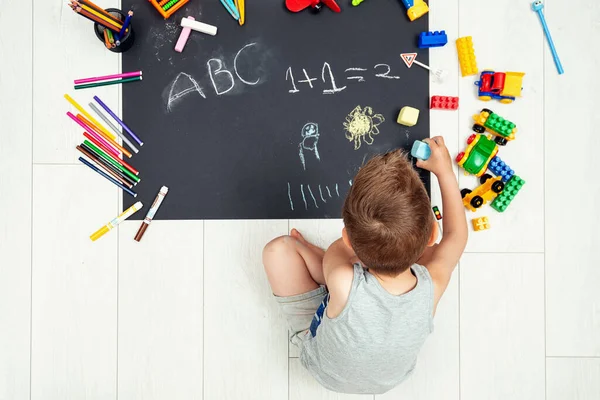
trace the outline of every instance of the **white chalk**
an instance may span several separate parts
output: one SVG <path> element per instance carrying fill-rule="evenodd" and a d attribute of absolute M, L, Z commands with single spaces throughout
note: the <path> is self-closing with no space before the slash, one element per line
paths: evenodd
<path fill-rule="evenodd" d="M 175 46 L 175 51 L 176 51 L 181 53 L 183 50 L 186 44 L 188 39 L 191 32 L 190 28 L 184 27 L 186 28 L 183 28 L 179 38 Z M 196 20 L 192 17 L 186 17 L 193 21 L 194 20 Z"/>
<path fill-rule="evenodd" d="M 217 27 L 183 17 L 181 21 L 181 26 L 184 28 L 189 28 L 196 31 L 210 35 L 214 36 L 217 32 Z"/>

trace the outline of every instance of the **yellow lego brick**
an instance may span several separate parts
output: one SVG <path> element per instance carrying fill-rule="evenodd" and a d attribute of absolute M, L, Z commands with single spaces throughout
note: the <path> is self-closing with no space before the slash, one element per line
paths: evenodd
<path fill-rule="evenodd" d="M 484 217 L 472 219 L 472 223 L 474 231 L 479 231 L 491 229 L 490 228 L 488 217 Z"/>
<path fill-rule="evenodd" d="M 519 97 L 521 96 L 523 76 L 525 75 L 525 73 L 517 72 L 506 72 L 504 87 L 501 93 L 502 96 Z"/>
<path fill-rule="evenodd" d="M 478 69 L 474 49 L 471 35 L 466 37 L 462 37 L 456 40 L 456 44 L 461 71 L 462 77 L 478 74 Z"/>
<path fill-rule="evenodd" d="M 407 10 L 407 14 L 411 22 L 417 19 L 426 14 L 429 10 L 428 5 L 422 0 L 415 0 L 414 5 Z"/>

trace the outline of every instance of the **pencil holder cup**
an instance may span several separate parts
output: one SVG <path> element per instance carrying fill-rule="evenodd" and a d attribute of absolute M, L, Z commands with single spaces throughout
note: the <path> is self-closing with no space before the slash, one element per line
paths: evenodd
<path fill-rule="evenodd" d="M 128 50 L 133 46 L 135 39 L 135 35 L 132 22 L 130 23 L 127 31 L 120 40 L 120 44 L 118 46 L 112 47 L 109 50 L 116 53 L 122 53 Z M 94 23 L 94 31 L 98 39 L 104 44 L 105 44 L 104 32 L 106 28 L 98 23 Z M 119 18 L 121 21 L 125 21 L 126 14 L 121 11 L 121 10 L 113 8 L 108 8 L 104 10 L 112 15 Z M 116 33 L 113 32 L 113 35 L 116 36 Z"/>

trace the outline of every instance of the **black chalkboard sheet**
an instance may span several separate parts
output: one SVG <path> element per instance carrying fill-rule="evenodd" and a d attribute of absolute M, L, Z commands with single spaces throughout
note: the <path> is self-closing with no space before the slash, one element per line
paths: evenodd
<path fill-rule="evenodd" d="M 415 65 L 409 70 L 400 58 L 400 53 L 418 52 L 418 60 L 428 65 L 428 51 L 416 48 L 417 34 L 429 30 L 427 15 L 411 23 L 400 0 L 365 0 L 359 7 L 353 7 L 348 0 L 340 0 L 341 14 L 324 7 L 318 14 L 308 10 L 298 13 L 287 12 L 283 0 L 246 0 L 246 23 L 240 27 L 218 0 L 193 0 L 165 21 L 147 1 L 123 0 L 123 10 L 134 6 L 135 46 L 122 56 L 122 71 L 143 70 L 143 82 L 123 85 L 123 119 L 145 143 L 130 162 L 140 171 L 141 182 L 137 187 L 137 200 L 124 194 L 124 209 L 139 199 L 148 207 L 163 184 L 171 189 L 155 218 L 172 220 L 189 219 L 263 219 L 340 218 L 343 201 L 360 166 L 373 155 L 397 148 L 410 149 L 414 140 L 429 137 L 429 76 L 426 70 Z M 180 33 L 180 19 L 187 16 L 218 27 L 217 36 L 211 36 L 193 31 L 182 54 L 175 52 L 174 47 Z M 400 109 L 406 105 L 421 109 L 418 125 L 410 128 L 397 124 L 396 119 Z M 429 173 L 421 175 L 429 189 Z M 138 219 L 145 217 L 143 212 L 134 215 Z"/>

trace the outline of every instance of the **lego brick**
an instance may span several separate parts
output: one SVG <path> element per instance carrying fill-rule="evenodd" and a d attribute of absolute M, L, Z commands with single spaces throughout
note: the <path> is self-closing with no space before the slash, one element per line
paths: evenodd
<path fill-rule="evenodd" d="M 406 106 L 401 109 L 397 121 L 400 124 L 411 127 L 417 124 L 420 111 L 412 107 Z"/>
<path fill-rule="evenodd" d="M 513 132 L 516 126 L 515 124 L 494 113 L 490 114 L 485 122 L 484 126 L 489 129 L 495 132 L 504 137 L 509 137 Z"/>
<path fill-rule="evenodd" d="M 454 110 L 457 110 L 459 106 L 459 98 L 450 96 L 432 96 L 431 99 L 430 109 Z"/>
<path fill-rule="evenodd" d="M 461 69 L 461 73 L 463 77 L 478 74 L 478 69 L 474 49 L 471 35 L 466 37 L 463 37 L 456 40 L 456 44 L 458 56 L 459 61 Z"/>
<path fill-rule="evenodd" d="M 491 207 L 500 212 L 504 212 L 508 207 L 514 199 L 517 194 L 521 189 L 525 183 L 525 181 L 515 174 L 506 184 L 504 191 L 497 196 L 495 200 L 491 203 Z"/>
<path fill-rule="evenodd" d="M 514 174 L 514 170 L 513 170 L 503 161 L 497 156 L 495 156 L 488 165 L 488 169 L 495 175 L 501 177 L 503 182 L 508 182 L 512 178 Z"/>
<path fill-rule="evenodd" d="M 483 216 L 485 217 L 476 218 L 472 219 L 472 223 L 474 231 L 479 231 L 491 229 L 490 228 L 488 217 Z"/>
<path fill-rule="evenodd" d="M 410 21 L 413 21 L 428 13 L 429 9 L 428 5 L 422 0 L 402 0 L 403 3 L 407 10 L 407 15 Z"/>
<path fill-rule="evenodd" d="M 427 32 L 423 32 L 419 34 L 418 48 L 427 48 L 442 47 L 447 44 L 448 40 L 446 33 L 442 30 L 442 31 Z"/>
<path fill-rule="evenodd" d="M 411 155 L 416 158 L 418 159 L 425 160 L 429 159 L 429 158 L 431 154 L 431 150 L 428 144 L 419 140 L 415 140 L 412 147 L 411 151 Z"/>

